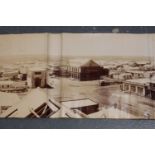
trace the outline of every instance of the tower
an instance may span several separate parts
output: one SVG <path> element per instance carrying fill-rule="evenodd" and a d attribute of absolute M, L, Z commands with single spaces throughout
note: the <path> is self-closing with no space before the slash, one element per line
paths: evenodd
<path fill-rule="evenodd" d="M 46 69 L 40 68 L 33 68 L 29 70 L 28 74 L 27 83 L 28 81 L 28 86 L 31 88 L 38 88 L 36 87 L 44 88 L 46 85 Z"/>

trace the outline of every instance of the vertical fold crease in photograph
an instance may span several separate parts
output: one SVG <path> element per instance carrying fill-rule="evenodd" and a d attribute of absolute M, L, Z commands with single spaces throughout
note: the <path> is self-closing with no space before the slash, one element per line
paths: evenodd
<path fill-rule="evenodd" d="M 119 33 L 119 29 L 115 29 L 110 33 L 34 33 L 12 34 L 0 34 L 0 118 L 75 118 L 79 119 L 83 118 L 118 119 L 155 119 L 155 33 Z"/>

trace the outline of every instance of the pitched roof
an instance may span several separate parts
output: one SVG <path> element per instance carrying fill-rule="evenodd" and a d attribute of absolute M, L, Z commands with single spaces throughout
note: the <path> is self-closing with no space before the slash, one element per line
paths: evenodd
<path fill-rule="evenodd" d="M 89 61 L 82 65 L 82 66 L 89 67 L 98 67 L 100 65 L 98 64 L 94 61 L 93 60 L 89 60 Z"/>
<path fill-rule="evenodd" d="M 126 80 L 125 83 L 130 83 L 144 85 L 148 85 L 150 83 L 155 83 L 155 79 L 153 78 L 141 78 L 139 79 L 134 79 Z"/>
<path fill-rule="evenodd" d="M 86 67 L 97 67 L 100 65 L 93 60 L 91 59 L 87 60 L 89 59 L 77 59 L 75 60 L 70 60 L 69 63 L 70 66 L 79 67 L 83 67 L 81 66 Z"/>

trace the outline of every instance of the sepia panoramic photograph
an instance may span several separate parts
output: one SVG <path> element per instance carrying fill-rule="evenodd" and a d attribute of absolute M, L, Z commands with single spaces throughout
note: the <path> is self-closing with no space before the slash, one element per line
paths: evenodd
<path fill-rule="evenodd" d="M 155 119 L 155 43 L 155 33 L 117 33 L 117 28 L 113 32 L 109 33 L 36 33 L 14 34 L 0 34 L 0 118 L 85 118 L 118 119 Z"/>

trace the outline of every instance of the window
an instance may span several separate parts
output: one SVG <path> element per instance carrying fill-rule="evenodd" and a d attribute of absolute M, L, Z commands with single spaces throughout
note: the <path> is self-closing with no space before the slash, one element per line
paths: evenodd
<path fill-rule="evenodd" d="M 133 85 L 131 85 L 131 92 L 135 93 L 136 91 L 136 87 Z"/>
<path fill-rule="evenodd" d="M 142 87 L 138 87 L 137 90 L 138 95 L 143 95 L 143 88 Z"/>
<path fill-rule="evenodd" d="M 36 75 L 40 75 L 42 73 L 40 72 L 35 72 Z"/>
<path fill-rule="evenodd" d="M 155 84 L 153 83 L 151 83 L 151 87 L 155 87 Z"/>
<path fill-rule="evenodd" d="M 129 85 L 127 84 L 124 85 L 124 90 L 127 91 L 129 90 Z"/>

